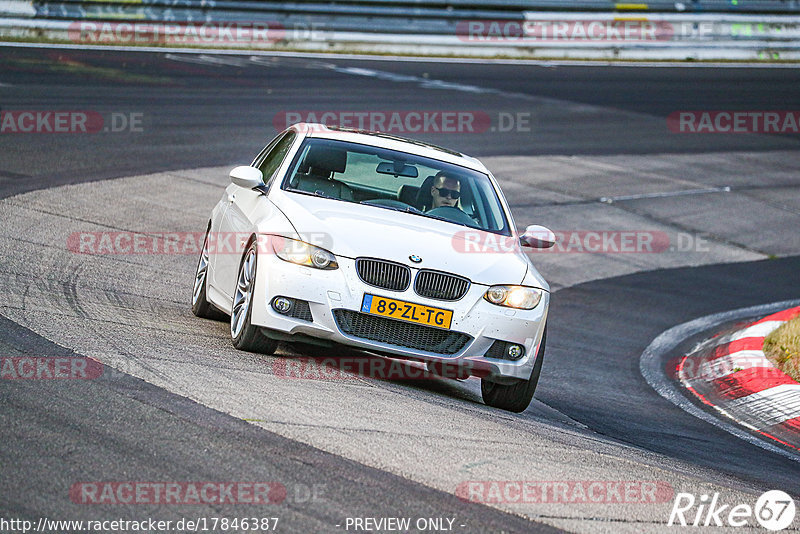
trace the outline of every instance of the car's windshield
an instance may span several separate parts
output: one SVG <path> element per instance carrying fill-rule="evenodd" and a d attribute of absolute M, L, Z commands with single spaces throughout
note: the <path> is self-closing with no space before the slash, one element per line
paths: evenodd
<path fill-rule="evenodd" d="M 304 141 L 283 182 L 281 189 L 332 198 L 343 201 L 372 205 L 378 208 L 397 210 L 420 216 L 425 216 L 504 235 L 510 235 L 509 225 L 494 187 L 486 174 L 439 160 L 373 146 L 328 139 L 309 138 Z"/>

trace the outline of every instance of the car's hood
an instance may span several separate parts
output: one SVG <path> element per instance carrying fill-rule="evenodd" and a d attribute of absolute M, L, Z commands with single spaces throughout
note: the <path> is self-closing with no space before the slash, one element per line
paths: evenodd
<path fill-rule="evenodd" d="M 271 199 L 285 214 L 303 240 L 325 248 L 337 255 L 350 258 L 363 257 L 381 258 L 420 268 L 439 270 L 462 275 L 479 284 L 520 284 L 531 263 L 517 248 L 509 245 L 514 239 L 425 217 L 377 207 L 298 194 L 280 192 Z M 411 255 L 420 257 L 422 261 L 416 265 L 409 260 Z"/>

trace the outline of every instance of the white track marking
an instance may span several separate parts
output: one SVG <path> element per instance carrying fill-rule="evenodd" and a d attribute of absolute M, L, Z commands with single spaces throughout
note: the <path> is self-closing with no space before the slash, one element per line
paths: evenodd
<path fill-rule="evenodd" d="M 704 194 L 724 192 L 730 192 L 732 188 L 725 186 L 727 187 L 710 188 L 696 189 L 677 191 L 651 193 L 611 197 L 600 197 L 599 202 L 610 203 L 618 201 L 635 200 L 657 198 L 663 198 L 681 196 Z"/>
<path fill-rule="evenodd" d="M 245 58 L 229 57 L 222 57 L 204 54 L 202 54 L 196 57 L 188 57 L 177 54 L 166 54 L 165 58 L 175 61 L 216 66 L 226 66 L 245 67 L 249 65 L 249 61 Z"/>
<path fill-rule="evenodd" d="M 335 65 L 330 65 L 331 70 L 341 73 L 346 74 L 369 77 L 392 82 L 411 83 L 417 83 L 421 87 L 428 89 L 435 89 L 452 90 L 477 94 L 495 94 L 520 98 L 530 98 L 531 95 L 503 91 L 495 89 L 466 84 L 447 82 L 440 80 L 408 75 L 402 75 L 389 72 L 369 69 L 349 67 L 339 67 Z"/>

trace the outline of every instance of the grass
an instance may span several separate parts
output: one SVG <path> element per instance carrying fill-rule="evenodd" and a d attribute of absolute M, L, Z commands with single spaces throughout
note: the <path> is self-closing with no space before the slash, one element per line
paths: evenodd
<path fill-rule="evenodd" d="M 796 381 L 800 382 L 800 315 L 785 323 L 768 335 L 765 339 L 763 350 L 768 359 L 784 372 L 790 376 Z"/>

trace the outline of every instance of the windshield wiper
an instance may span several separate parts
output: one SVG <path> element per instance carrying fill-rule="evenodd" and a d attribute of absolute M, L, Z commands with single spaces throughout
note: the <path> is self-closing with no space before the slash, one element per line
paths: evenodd
<path fill-rule="evenodd" d="M 329 195 L 319 190 L 312 192 L 304 190 L 293 188 L 288 188 L 283 190 L 285 191 L 305 195 L 309 196 L 313 196 L 321 198 L 346 201 L 340 198 Z"/>

